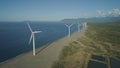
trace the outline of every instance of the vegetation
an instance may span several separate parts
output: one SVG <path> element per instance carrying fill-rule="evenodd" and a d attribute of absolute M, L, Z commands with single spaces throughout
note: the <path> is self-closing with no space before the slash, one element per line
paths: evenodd
<path fill-rule="evenodd" d="M 120 23 L 93 23 L 95 24 L 90 24 L 89 23 L 90 27 L 88 27 L 88 29 L 86 33 L 87 36 L 93 39 L 98 42 L 98 41 L 101 42 L 107 42 L 113 44 L 111 45 L 116 45 L 120 44 L 120 40 L 119 42 L 120 38 Z"/>
<path fill-rule="evenodd" d="M 90 38 L 96 42 L 97 43 L 101 44 L 102 47 L 107 50 L 108 55 L 112 57 L 115 57 L 120 59 L 120 23 L 119 22 L 115 22 L 113 23 L 100 23 L 88 24 L 90 25 L 87 30 L 86 32 L 86 36 Z"/>
<path fill-rule="evenodd" d="M 52 66 L 52 68 L 87 68 L 87 65 L 90 59 L 91 55 L 100 55 L 105 57 L 110 56 L 108 57 L 113 57 L 119 60 L 120 60 L 120 23 L 90 23 L 85 33 L 85 36 L 84 36 L 80 38 L 76 41 L 71 42 L 69 45 L 70 46 L 65 46 L 61 52 L 59 58 L 59 60 L 55 61 Z"/>
<path fill-rule="evenodd" d="M 84 49 L 81 49 L 81 47 L 78 43 L 74 41 L 75 42 L 72 42 L 68 45 L 70 46 L 65 46 L 62 51 L 60 55 L 59 60 L 54 62 L 52 66 L 52 68 L 78 68 L 83 67 L 84 64 L 83 63 L 85 62 L 87 54 L 84 52 Z"/>
<path fill-rule="evenodd" d="M 60 55 L 60 59 L 64 59 L 66 57 L 74 54 L 78 52 L 80 48 L 78 47 L 80 46 L 75 46 L 74 43 L 75 42 L 71 43 L 70 42 L 70 46 L 65 46 L 62 51 Z"/>

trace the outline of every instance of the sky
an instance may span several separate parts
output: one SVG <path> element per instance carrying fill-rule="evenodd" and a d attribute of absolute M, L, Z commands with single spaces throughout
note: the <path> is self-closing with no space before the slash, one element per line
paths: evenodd
<path fill-rule="evenodd" d="M 63 19 L 76 18 L 82 18 L 95 17 L 99 15 L 100 17 L 100 15 L 105 16 L 105 12 L 111 13 L 112 14 L 113 12 L 111 11 L 117 10 L 119 15 L 120 9 L 119 11 L 120 7 L 120 0 L 0 0 L 0 21 L 24 21 L 28 20 L 33 21 L 58 21 Z M 115 13 L 116 13 L 115 11 L 114 14 Z"/>

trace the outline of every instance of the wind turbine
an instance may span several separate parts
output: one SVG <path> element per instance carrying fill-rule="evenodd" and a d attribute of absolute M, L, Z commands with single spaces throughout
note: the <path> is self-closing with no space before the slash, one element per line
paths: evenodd
<path fill-rule="evenodd" d="M 66 23 L 65 25 L 68 29 L 68 36 L 70 39 L 70 27 L 74 24 L 67 25 Z"/>
<path fill-rule="evenodd" d="M 85 23 L 82 23 L 82 28 L 84 31 L 85 27 Z"/>
<path fill-rule="evenodd" d="M 80 23 L 78 21 L 78 32 L 80 32 Z"/>
<path fill-rule="evenodd" d="M 87 26 L 87 22 L 84 22 L 83 24 L 84 28 L 85 30 Z"/>
<path fill-rule="evenodd" d="M 32 31 L 31 27 L 30 27 L 29 23 L 27 23 L 29 28 L 31 32 L 30 41 L 29 39 L 29 44 L 30 44 L 32 39 L 33 43 L 33 54 L 35 57 L 36 52 L 35 51 L 35 34 L 38 33 L 43 32 L 41 31 Z"/>
<path fill-rule="evenodd" d="M 87 22 L 85 22 L 85 29 L 87 26 Z"/>

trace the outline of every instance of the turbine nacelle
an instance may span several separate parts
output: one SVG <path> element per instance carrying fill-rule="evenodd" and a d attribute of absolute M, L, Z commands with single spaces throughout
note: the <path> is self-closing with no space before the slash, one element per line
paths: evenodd
<path fill-rule="evenodd" d="M 66 23 L 65 26 L 70 28 L 73 24 L 67 25 Z"/>
<path fill-rule="evenodd" d="M 29 44 L 30 44 L 32 39 L 34 35 L 34 34 L 42 32 L 43 31 L 33 31 L 35 32 L 31 32 L 30 41 L 29 39 Z"/>

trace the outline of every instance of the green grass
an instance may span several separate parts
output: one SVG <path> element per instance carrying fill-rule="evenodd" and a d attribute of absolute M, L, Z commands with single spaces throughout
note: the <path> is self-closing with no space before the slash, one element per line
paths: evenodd
<path fill-rule="evenodd" d="M 116 22 L 118 23 L 114 22 L 112 23 L 97 23 L 89 24 L 89 26 L 86 32 L 86 36 L 90 38 L 96 42 L 102 45 L 107 51 L 109 55 L 109 56 L 116 57 L 120 59 L 120 51 L 117 50 L 120 50 L 120 22 Z"/>
<path fill-rule="evenodd" d="M 64 68 L 64 62 L 60 61 L 55 61 L 52 66 L 51 68 Z"/>
<path fill-rule="evenodd" d="M 68 45 L 70 46 L 65 46 L 62 50 L 61 54 L 60 55 L 60 59 L 64 59 L 66 57 L 74 54 L 78 52 L 80 48 L 80 47 L 73 45 L 77 43 L 76 42 L 73 42 Z"/>
<path fill-rule="evenodd" d="M 88 30 L 86 34 L 87 36 L 97 41 L 104 42 L 110 42 L 110 43 L 115 45 L 120 44 L 120 40 L 119 42 L 120 38 L 120 23 L 95 23 L 93 24 L 89 24 Z"/>
<path fill-rule="evenodd" d="M 64 47 L 61 52 L 59 58 L 59 60 L 55 61 L 52 66 L 51 68 L 65 68 L 65 65 L 69 64 L 68 60 L 67 62 L 66 59 L 69 55 L 70 56 L 71 56 L 77 53 L 78 51 L 79 53 L 80 48 L 81 47 L 75 44 L 79 44 L 78 43 L 74 41 L 70 43 L 69 46 L 64 46 Z M 78 64 L 78 61 L 77 62 Z"/>

